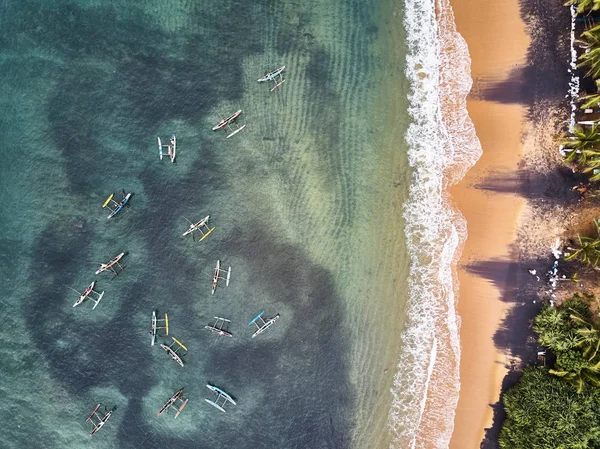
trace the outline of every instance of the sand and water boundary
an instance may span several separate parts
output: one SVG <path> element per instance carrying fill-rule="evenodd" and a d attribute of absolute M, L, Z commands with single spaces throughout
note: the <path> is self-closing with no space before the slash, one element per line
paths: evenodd
<path fill-rule="evenodd" d="M 508 356 L 494 343 L 494 337 L 509 307 L 503 299 L 504 287 L 514 275 L 518 256 L 514 246 L 518 228 L 519 216 L 525 201 L 517 192 L 496 192 L 477 187 L 487 179 L 495 177 L 515 177 L 523 151 L 521 138 L 525 128 L 526 107 L 516 102 L 488 99 L 483 94 L 490 87 L 506 81 L 526 63 L 526 55 L 529 43 L 517 0 L 499 0 L 481 8 L 480 2 L 472 0 L 452 0 L 457 28 L 467 42 L 472 62 L 473 89 L 467 103 L 467 108 L 475 126 L 483 151 L 481 159 L 451 191 L 452 199 L 467 221 L 468 235 L 458 267 L 459 291 L 458 311 L 461 318 L 461 362 L 460 369 L 461 387 L 450 449 L 478 448 L 484 436 L 484 429 L 491 426 L 493 411 L 490 405 L 498 401 L 503 380 L 510 362 Z M 485 271 L 494 271 L 495 282 L 481 273 Z M 512 95 L 509 88 L 506 96 Z"/>

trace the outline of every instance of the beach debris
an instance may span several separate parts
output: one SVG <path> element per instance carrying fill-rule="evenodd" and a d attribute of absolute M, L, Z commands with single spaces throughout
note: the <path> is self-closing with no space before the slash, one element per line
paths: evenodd
<path fill-rule="evenodd" d="M 554 258 L 558 260 L 562 254 L 562 253 L 559 248 L 561 247 L 561 242 L 560 238 L 557 237 L 553 246 L 551 246 L 551 250 L 554 257 Z"/>
<path fill-rule="evenodd" d="M 555 260 L 553 264 L 551 269 L 546 273 L 547 276 L 553 291 L 557 288 L 557 284 L 559 280 L 558 269 L 558 260 Z"/>
<path fill-rule="evenodd" d="M 546 363 L 546 352 L 545 350 L 541 350 L 537 352 L 537 358 L 538 362 L 541 362 L 545 367 Z"/>
<path fill-rule="evenodd" d="M 554 296 L 553 292 L 557 288 L 560 281 L 566 280 L 570 280 L 564 275 L 560 275 L 558 271 L 559 260 L 563 253 L 560 249 L 561 245 L 561 241 L 560 238 L 556 238 L 555 242 L 550 248 L 553 256 L 555 260 L 554 261 L 551 268 L 546 272 L 546 277 L 548 278 L 548 282 L 551 288 L 547 293 L 551 294 L 551 296 Z"/>
<path fill-rule="evenodd" d="M 567 155 L 567 153 L 564 148 L 564 145 L 560 145 L 559 148 L 559 152 L 564 159 Z"/>
<path fill-rule="evenodd" d="M 568 71 L 570 75 L 569 87 L 567 97 L 570 97 L 570 106 L 571 110 L 569 128 L 571 133 L 575 127 L 576 117 L 575 119 L 577 108 L 576 101 L 579 97 L 580 85 L 580 80 L 576 73 L 578 56 L 575 47 L 575 31 L 577 16 L 577 8 L 573 5 L 570 6 L 571 19 L 570 42 L 570 50 L 571 58 Z"/>
<path fill-rule="evenodd" d="M 576 191 L 581 195 L 585 194 L 587 190 L 588 186 L 582 182 L 580 182 L 579 185 L 576 185 L 571 188 L 572 191 Z"/>

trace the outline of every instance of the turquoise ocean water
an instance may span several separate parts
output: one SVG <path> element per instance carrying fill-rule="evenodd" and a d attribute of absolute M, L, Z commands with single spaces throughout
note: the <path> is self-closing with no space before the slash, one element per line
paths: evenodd
<path fill-rule="evenodd" d="M 170 448 L 342 448 L 361 446 L 369 434 L 368 417 L 391 405 L 386 386 L 371 385 L 370 370 L 386 371 L 389 385 L 396 366 L 384 366 L 377 354 L 397 351 L 398 333 L 379 328 L 382 318 L 392 325 L 402 309 L 402 297 L 372 297 L 371 279 L 395 284 L 387 290 L 395 294 L 406 275 L 402 254 L 386 254 L 394 274 L 374 274 L 382 267 L 370 245 L 387 232 L 377 221 L 377 212 L 388 207 L 388 193 L 398 207 L 405 198 L 407 171 L 399 179 L 381 179 L 378 169 L 387 156 L 380 139 L 389 129 L 384 126 L 385 111 L 377 111 L 375 101 L 383 77 L 402 72 L 385 61 L 379 47 L 381 6 L 377 1 L 312 0 L 308 1 L 74 1 L 6 0 L 0 4 L 0 136 L 3 153 L 0 171 L 1 396 L 2 448 Z M 181 368 L 157 346 L 151 347 L 148 332 L 152 310 L 169 314 L 171 334 L 187 346 L 186 366 Z M 209 214 L 216 229 L 201 245 L 181 236 L 187 226 L 184 216 L 196 221 Z M 239 402 L 224 415 L 204 402 L 209 382 L 226 390 Z M 211 131 L 219 116 L 243 109 L 239 122 L 248 127 L 232 139 Z M 85 419 L 98 402 L 115 409 L 111 420 L 91 440 Z M 112 220 L 101 206 L 107 195 L 132 190 L 131 206 Z M 181 387 L 191 402 L 177 419 L 155 413 Z M 73 309 L 77 295 L 71 289 L 84 290 L 93 279 L 106 294 L 95 311 L 89 301 Z M 217 259 L 232 267 L 232 283 L 210 295 L 211 274 Z M 271 329 L 253 341 L 248 321 L 259 312 L 282 316 Z M 109 274 L 93 275 L 98 264 L 125 250 L 125 271 L 113 281 Z M 173 131 L 179 139 L 176 164 L 158 158 L 156 135 L 166 141 Z M 286 83 L 274 94 L 256 79 L 284 63 Z M 202 328 L 217 315 L 231 320 L 232 339 L 218 337 Z M 392 118 L 401 151 L 409 114 Z M 392 64 L 404 64 L 402 54 Z"/>

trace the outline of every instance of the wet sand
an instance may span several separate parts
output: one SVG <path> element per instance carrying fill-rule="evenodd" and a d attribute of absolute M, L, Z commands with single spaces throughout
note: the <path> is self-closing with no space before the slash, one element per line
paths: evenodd
<path fill-rule="evenodd" d="M 460 368 L 461 388 L 450 449 L 465 449 L 478 448 L 484 436 L 484 429 L 491 426 L 493 411 L 490 405 L 497 402 L 509 360 L 503 351 L 496 347 L 493 338 L 507 313 L 509 307 L 502 298 L 513 275 L 518 256 L 515 245 L 519 216 L 524 204 L 522 197 L 515 192 L 496 192 L 476 187 L 496 177 L 515 177 L 522 152 L 521 136 L 525 129 L 525 106 L 509 101 L 517 96 L 507 88 L 503 93 L 507 98 L 495 94 L 494 101 L 484 99 L 484 93 L 498 83 L 510 86 L 510 76 L 525 64 L 529 40 L 519 13 L 518 0 L 501 0 L 487 4 L 484 9 L 476 0 L 452 0 L 457 28 L 467 42 L 472 60 L 473 89 L 467 107 L 483 149 L 483 156 L 459 184 L 451 189 L 453 201 L 468 222 L 468 235 L 458 267 L 458 277 L 460 282 L 458 311 L 461 317 L 461 345 L 462 355 Z M 495 270 L 494 274 L 482 275 L 482 266 Z"/>

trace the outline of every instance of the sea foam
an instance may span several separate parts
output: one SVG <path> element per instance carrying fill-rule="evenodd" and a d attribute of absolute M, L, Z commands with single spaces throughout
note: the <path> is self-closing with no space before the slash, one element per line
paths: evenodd
<path fill-rule="evenodd" d="M 451 207 L 446 188 L 460 180 L 481 155 L 481 147 L 466 109 L 466 97 L 472 86 L 469 55 L 466 43 L 455 28 L 453 12 L 448 0 L 405 0 L 406 11 L 404 21 L 408 45 L 406 75 L 410 83 L 409 110 L 412 120 L 406 135 L 409 162 L 413 170 L 409 198 L 405 205 L 406 236 L 411 264 L 406 328 L 402 336 L 402 350 L 392 389 L 393 399 L 390 417 L 394 448 L 447 448 L 453 429 L 453 422 L 460 387 L 459 378 L 460 345 L 459 336 L 460 320 L 456 312 L 456 264 L 466 237 L 466 224 L 459 212 Z"/>

